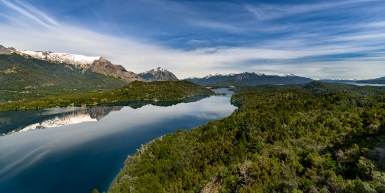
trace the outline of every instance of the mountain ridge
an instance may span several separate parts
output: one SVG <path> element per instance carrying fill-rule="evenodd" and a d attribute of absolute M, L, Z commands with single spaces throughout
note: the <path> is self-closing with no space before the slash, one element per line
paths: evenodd
<path fill-rule="evenodd" d="M 258 73 L 252 72 L 245 72 L 237 74 L 233 73 L 227 74 L 213 73 L 202 78 L 192 77 L 194 78 L 189 78 L 183 79 L 197 84 L 206 85 L 213 84 L 217 84 L 223 82 L 232 82 L 240 84 L 245 84 L 254 86 L 258 85 L 273 84 L 301 84 L 308 83 L 314 80 L 313 79 L 297 76 L 293 74 L 285 74 L 284 76 L 272 75 L 266 75 L 262 73 L 256 72 Z"/>
<path fill-rule="evenodd" d="M 20 51 L 13 48 L 7 48 L 1 45 L 0 46 L 0 54 L 10 54 L 14 53 L 18 54 L 22 56 L 30 57 L 41 60 L 59 64 L 67 64 L 73 65 L 76 70 L 80 70 L 84 74 L 87 70 L 91 70 L 93 72 L 103 74 L 107 76 L 111 76 L 125 81 L 125 82 L 129 83 L 136 80 L 145 81 L 133 72 L 127 70 L 121 65 L 113 64 L 106 59 L 100 56 L 88 56 L 75 54 L 61 53 L 57 53 L 49 51 L 29 51 L 31 50 L 24 51 Z"/>
<path fill-rule="evenodd" d="M 356 83 L 362 83 L 377 84 L 385 84 L 385 76 L 383 77 L 373 79 L 363 80 L 356 81 Z"/>

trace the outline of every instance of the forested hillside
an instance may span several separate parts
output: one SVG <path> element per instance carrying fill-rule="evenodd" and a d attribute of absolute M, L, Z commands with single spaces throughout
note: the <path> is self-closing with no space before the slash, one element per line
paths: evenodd
<path fill-rule="evenodd" d="M 124 168 L 110 192 L 267 192 L 385 192 L 385 94 L 375 89 L 355 86 L 340 90 L 338 85 L 313 82 L 299 87 L 284 87 L 274 86 L 241 88 L 232 98 L 231 102 L 239 107 L 231 116 L 189 131 L 182 131 L 164 136 L 145 145 L 126 160 Z"/>
<path fill-rule="evenodd" d="M 0 104 L 0 110 L 22 110 L 44 108 L 54 107 L 59 106 L 59 107 L 70 106 L 91 106 L 103 104 L 104 105 L 108 105 L 112 103 L 116 105 L 118 103 L 123 106 L 128 101 L 133 101 L 137 104 L 138 101 L 147 101 L 146 104 L 151 100 L 151 104 L 157 103 L 161 103 L 165 101 L 176 102 L 182 102 L 187 99 L 193 100 L 197 100 L 199 99 L 189 97 L 198 96 L 206 96 L 215 95 L 215 92 L 202 86 L 186 81 L 171 81 L 149 82 L 134 81 L 128 85 L 115 90 L 105 91 L 81 92 L 77 91 L 54 93 L 47 94 L 43 96 L 35 98 L 29 98 L 28 100 L 24 100 Z M 171 103 L 165 103 L 166 105 Z"/>
<path fill-rule="evenodd" d="M 132 100 L 142 100 L 159 101 L 163 101 L 180 100 L 189 97 L 197 95 L 214 95 L 215 93 L 209 89 L 199 85 L 192 83 L 188 81 L 167 81 L 147 82 L 135 81 L 124 87 L 114 90 L 101 97 L 101 101 L 112 102 Z"/>

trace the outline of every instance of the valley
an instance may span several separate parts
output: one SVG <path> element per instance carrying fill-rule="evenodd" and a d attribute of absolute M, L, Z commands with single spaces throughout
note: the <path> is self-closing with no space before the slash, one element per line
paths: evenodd
<path fill-rule="evenodd" d="M 33 51 L 21 51 L 0 46 L 0 134 L 0 143 L 5 156 L 0 156 L 0 163 L 6 166 L 0 173 L 0 191 L 18 192 L 27 190 L 16 185 L 43 171 L 41 177 L 54 183 L 56 187 L 27 185 L 34 192 L 51 191 L 60 186 L 63 192 L 76 192 L 107 191 L 111 193 L 136 192 L 343 192 L 385 192 L 384 147 L 385 87 L 322 82 L 290 74 L 282 76 L 251 72 L 224 74 L 214 73 L 201 78 L 188 78 L 181 80 L 173 73 L 160 67 L 141 73 L 134 73 L 101 57 L 91 57 L 73 54 Z M 82 185 L 74 181 L 59 185 L 61 180 L 75 174 L 82 177 L 77 179 Z M 43 166 L 47 165 L 65 174 L 61 177 L 50 179 L 54 174 Z M 26 155 L 14 152 L 8 144 L 15 145 L 25 153 L 30 151 L 29 146 L 35 149 Z M 61 149 L 60 145 L 67 142 L 63 135 L 72 141 Z M 86 167 L 83 163 L 89 163 L 96 159 L 101 159 Z M 75 169 L 63 171 L 75 163 Z M 37 160 L 24 166 L 29 159 Z M 64 158 L 57 155 L 64 153 Z"/>

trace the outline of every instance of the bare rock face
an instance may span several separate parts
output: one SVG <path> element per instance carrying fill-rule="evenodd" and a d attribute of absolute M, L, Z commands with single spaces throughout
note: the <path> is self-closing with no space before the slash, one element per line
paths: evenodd
<path fill-rule="evenodd" d="M 212 181 L 207 184 L 206 185 L 206 186 L 201 189 L 200 193 L 218 193 L 221 185 L 223 182 L 223 178 L 219 177 L 220 176 L 216 176 Z"/>
<path fill-rule="evenodd" d="M 110 62 L 102 57 L 101 56 L 98 60 L 94 60 L 92 64 L 90 65 L 89 69 L 93 72 L 99 73 L 108 76 L 112 76 L 116 78 L 119 78 L 127 82 L 131 82 L 136 80 L 143 81 L 143 79 L 133 72 L 129 71 L 126 70 L 123 66 L 119 65 L 115 65 Z"/>
<path fill-rule="evenodd" d="M 147 81 L 178 81 L 179 79 L 171 72 L 165 69 L 158 67 L 157 69 L 153 69 L 149 71 L 137 74 L 140 76 L 140 77 Z"/>
<path fill-rule="evenodd" d="M 1 45 L 0 46 L 0 54 L 10 54 L 16 51 L 17 50 L 11 47 L 7 48 Z"/>

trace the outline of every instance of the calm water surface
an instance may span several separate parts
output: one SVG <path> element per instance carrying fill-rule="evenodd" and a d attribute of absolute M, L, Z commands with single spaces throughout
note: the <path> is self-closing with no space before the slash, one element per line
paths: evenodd
<path fill-rule="evenodd" d="M 375 84 L 363 83 L 349 82 L 345 82 L 341 81 L 343 82 L 335 82 L 338 83 L 351 84 L 359 86 L 385 86 L 385 84 Z"/>
<path fill-rule="evenodd" d="M 119 106 L 94 109 L 80 108 L 57 108 L 35 111 L 7 112 L 0 115 L 0 128 L 6 135 L 0 137 L 0 193 L 18 193 L 71 192 L 91 193 L 95 187 L 101 192 L 107 191 L 109 186 L 121 169 L 127 156 L 136 152 L 140 145 L 166 134 L 174 132 L 179 129 L 191 129 L 215 120 L 228 116 L 234 111 L 235 107 L 230 104 L 230 95 L 226 96 L 215 96 L 203 99 L 196 102 L 181 103 L 170 106 L 160 106 L 148 105 L 135 108 Z M 222 89 L 217 92 L 223 93 L 228 91 Z"/>

